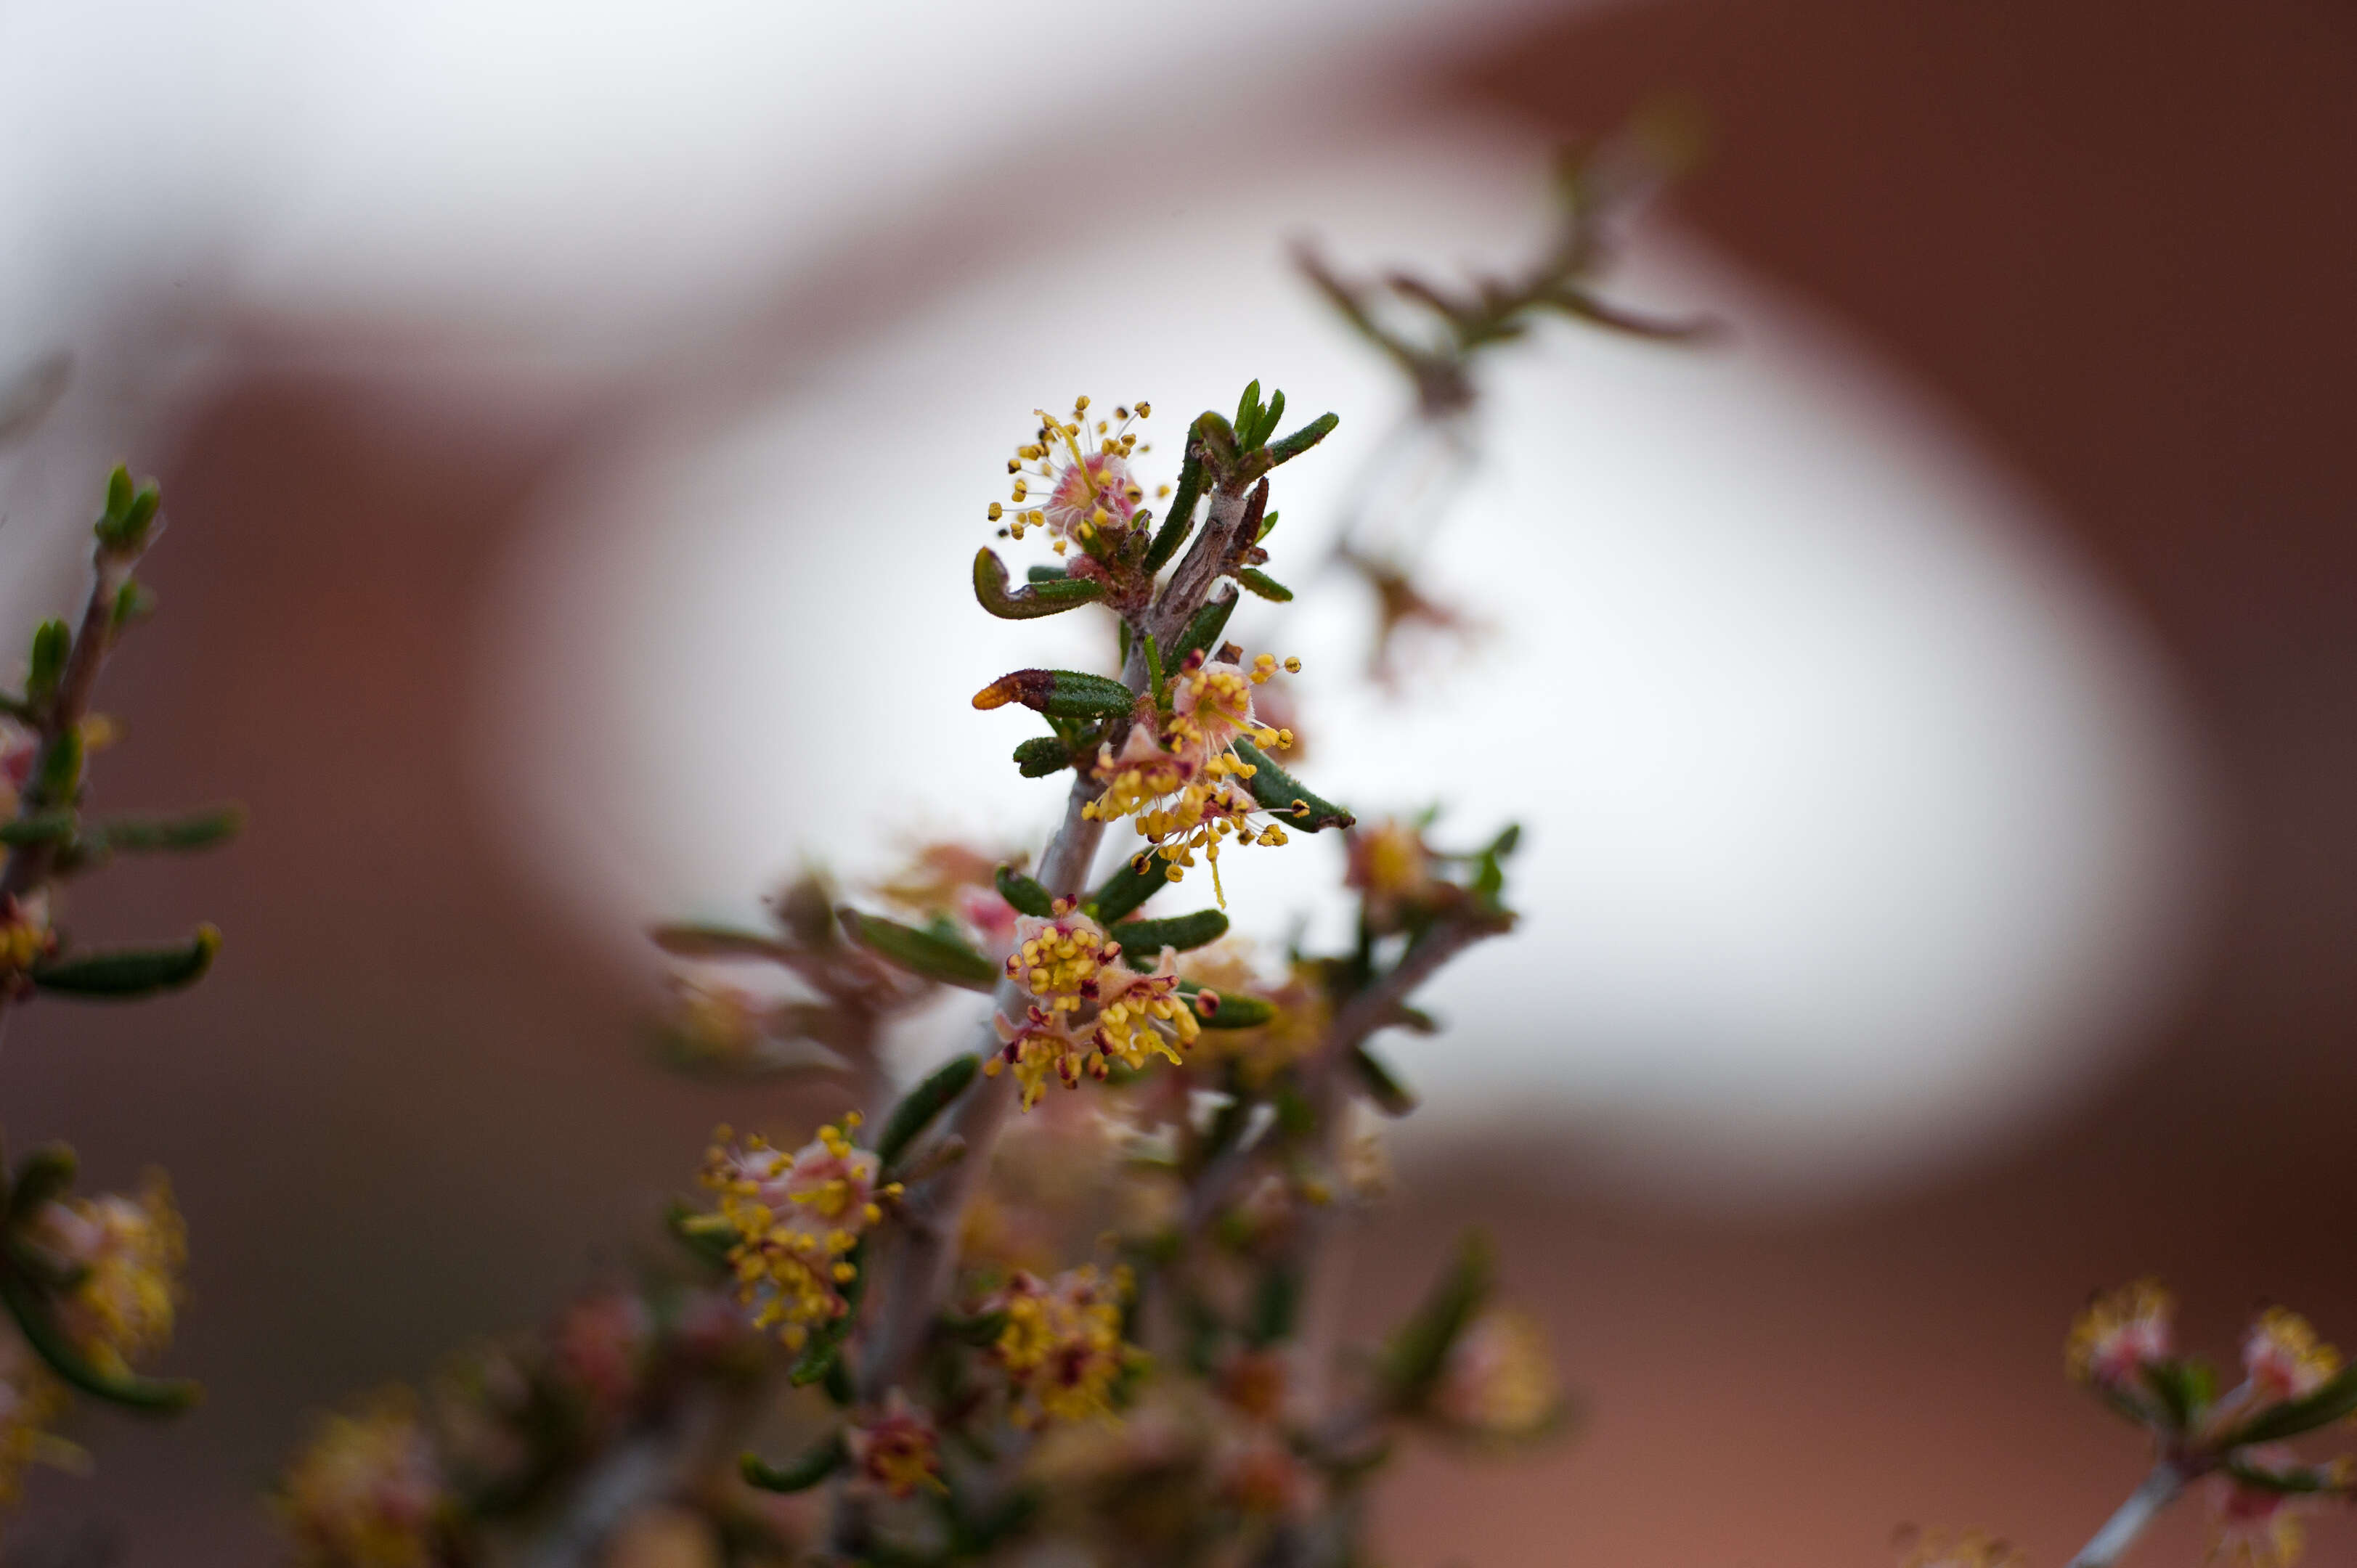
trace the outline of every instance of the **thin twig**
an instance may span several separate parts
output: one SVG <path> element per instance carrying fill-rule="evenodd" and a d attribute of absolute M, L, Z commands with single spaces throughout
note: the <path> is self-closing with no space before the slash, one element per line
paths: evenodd
<path fill-rule="evenodd" d="M 2185 1473 L 2169 1460 L 2158 1462 L 2142 1485 L 2122 1505 L 2071 1562 L 2070 1568 L 2111 1568 L 2162 1511 L 2181 1495 L 2186 1482 Z"/>

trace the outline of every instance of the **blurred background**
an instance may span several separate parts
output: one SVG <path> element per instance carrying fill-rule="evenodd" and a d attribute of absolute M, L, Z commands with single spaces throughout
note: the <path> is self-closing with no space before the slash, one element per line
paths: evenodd
<path fill-rule="evenodd" d="M 1490 1224 L 1590 1413 L 1577 1443 L 1504 1468 L 1413 1459 L 1384 1505 L 1398 1563 L 1882 1563 L 1897 1525 L 1984 1525 L 2060 1563 L 2140 1474 L 2139 1444 L 2063 1384 L 2061 1334 L 2092 1287 L 2158 1272 L 2216 1349 L 2263 1298 L 2357 1337 L 2348 1108 L 2357 1089 L 2357 616 L 2352 616 L 2357 13 L 2335 0 L 2122 5 L 2105 0 L 1206 3 L 1063 22 L 997 5 L 242 4 L 0 9 L 0 371 L 70 358 L 63 395 L 0 466 L 0 601 L 12 638 L 71 601 L 101 477 L 118 457 L 164 481 L 171 532 L 147 568 L 165 612 L 116 661 L 105 697 L 128 734 L 96 773 L 110 805 L 241 798 L 253 826 L 223 857 L 128 868 L 77 895 L 76 929 L 124 940 L 216 918 L 230 944 L 204 989 L 139 1012 L 32 1010 L 0 1055 L 0 1120 L 14 1141 L 70 1134 L 102 1183 L 167 1165 L 194 1232 L 193 1298 L 175 1359 L 211 1396 L 179 1429 L 91 1424 L 95 1477 L 38 1477 L 24 1541 L 113 1540 L 129 1564 L 267 1562 L 260 1492 L 317 1410 L 549 1308 L 629 1254 L 717 1122 L 791 1123 L 819 1102 L 665 1079 L 643 1049 L 661 972 L 636 934 L 653 918 L 742 913 L 808 857 L 857 879 L 929 835 L 1033 840 L 1054 806 L 1003 760 L 1021 732 L 964 700 L 1003 669 L 1090 652 L 1080 628 L 981 624 L 963 576 L 1006 446 L 1073 393 L 1154 400 L 1166 441 L 1254 375 L 1345 423 L 1284 491 L 1273 571 L 1303 591 L 1297 613 L 1245 628 L 1309 664 L 1297 690 L 1318 786 L 1362 811 L 1446 802 L 1465 837 L 1521 819 L 1523 929 L 1435 988 L 1449 1033 L 1397 1048 L 1429 1108 L 1401 1137 L 1402 1196 L 1361 1240 L 1355 1307 L 1370 1329 L 1398 1315 L 1468 1215 Z M 1638 231 L 1615 297 L 1729 323 L 1715 348 L 1652 348 L 1550 327 L 1495 367 L 1482 461 L 1431 547 L 1432 570 L 1483 632 L 1388 698 L 1361 678 L 1367 606 L 1312 563 L 1404 394 L 1290 272 L 1287 242 L 1311 235 L 1351 268 L 1511 263 L 1544 231 L 1548 150 L 1670 98 L 1702 116 L 1708 156 Z M 1234 880 L 1240 925 L 1275 941 L 1340 868 L 1315 840 Z M 2201 1551 L 2190 1517 L 2146 1549 L 2154 1563 Z"/>

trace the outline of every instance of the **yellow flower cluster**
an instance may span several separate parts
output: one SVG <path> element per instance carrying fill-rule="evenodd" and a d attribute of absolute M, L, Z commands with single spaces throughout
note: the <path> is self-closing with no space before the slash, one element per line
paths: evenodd
<path fill-rule="evenodd" d="M 150 1170 L 137 1197 L 116 1195 L 66 1199 L 46 1205 L 31 1229 L 36 1243 L 79 1270 L 79 1280 L 59 1297 L 61 1320 L 91 1360 L 111 1371 L 125 1371 L 132 1360 L 169 1343 L 181 1294 L 180 1276 L 187 1261 L 186 1231 L 164 1172 Z"/>
<path fill-rule="evenodd" d="M 742 1304 L 753 1309 L 756 1326 L 775 1329 L 789 1348 L 800 1348 L 812 1326 L 827 1323 L 847 1309 L 839 1287 L 856 1278 L 856 1268 L 845 1260 L 865 1230 L 883 1219 L 882 1200 L 899 1197 L 900 1184 L 877 1185 L 881 1163 L 873 1152 L 853 1146 L 848 1133 L 860 1121 L 856 1112 L 839 1124 L 823 1126 L 811 1143 L 789 1156 L 757 1135 L 732 1148 L 728 1128 L 718 1130 L 701 1179 L 718 1197 L 716 1219 L 737 1236 L 728 1254 Z"/>
<path fill-rule="evenodd" d="M 1484 1315 L 1467 1328 L 1452 1348 L 1435 1398 L 1436 1408 L 1454 1423 L 1473 1434 L 1507 1440 L 1538 1435 L 1555 1422 L 1562 1398 L 1544 1330 L 1526 1313 L 1500 1308 Z"/>
<path fill-rule="evenodd" d="M 897 1498 L 908 1498 L 920 1487 L 939 1492 L 948 1490 L 942 1478 L 937 1429 L 930 1415 L 909 1402 L 899 1389 L 891 1390 L 880 1412 L 868 1420 L 854 1423 L 845 1432 L 845 1442 L 853 1467 L 863 1481 Z"/>
<path fill-rule="evenodd" d="M 2155 1281 L 2146 1279 L 2099 1295 L 2077 1317 L 2065 1342 L 2066 1370 L 2072 1380 L 2098 1389 L 2122 1387 L 2138 1377 L 2145 1363 L 2165 1359 L 2171 1352 L 2174 1298 Z"/>
<path fill-rule="evenodd" d="M 1166 865 L 1168 878 L 1179 881 L 1200 850 L 1212 867 L 1215 889 L 1219 889 L 1217 864 L 1222 843 L 1279 845 L 1288 842 L 1283 827 L 1274 821 L 1254 823 L 1262 810 L 1243 785 L 1257 770 L 1232 749 L 1241 736 L 1272 749 L 1291 746 L 1292 734 L 1260 723 L 1253 711 L 1252 690 L 1275 676 L 1280 661 L 1264 652 L 1248 671 L 1233 660 L 1203 661 L 1198 653 L 1171 681 L 1170 713 L 1158 728 L 1134 725 L 1121 753 L 1103 752 L 1093 770 L 1103 792 L 1082 808 L 1087 818 L 1108 822 L 1129 816 Z M 1299 660 L 1288 657 L 1281 666 L 1290 673 L 1300 670 Z"/>
<path fill-rule="evenodd" d="M 1130 473 L 1129 458 L 1145 448 L 1132 426 L 1151 413 L 1147 403 L 1114 409 L 1112 419 L 1090 417 L 1090 398 L 1077 397 L 1068 420 L 1035 409 L 1040 423 L 1033 440 L 1019 446 L 1007 464 L 1011 492 L 1007 502 L 991 502 L 986 515 L 993 521 L 1006 521 L 1006 533 L 1019 541 L 1029 528 L 1043 528 L 1054 537 L 1054 551 L 1062 554 L 1073 542 L 1087 545 L 1100 534 L 1120 534 L 1151 518 L 1138 510 L 1145 493 Z"/>
<path fill-rule="evenodd" d="M 1112 1416 L 1111 1395 L 1115 1380 L 1139 1355 L 1121 1339 L 1121 1301 L 1131 1286 L 1127 1270 L 1120 1269 L 1108 1278 L 1085 1265 L 1044 1283 L 1030 1274 L 1017 1274 L 996 1304 L 1007 1319 L 994 1346 L 995 1356 L 1014 1386 L 1017 1401 L 1011 1416 L 1019 1426 Z"/>
<path fill-rule="evenodd" d="M 2263 1310 L 2245 1339 L 2243 1357 L 2255 1395 L 2274 1402 L 2304 1399 L 2338 1375 L 2343 1362 L 2335 1348 L 2321 1341 L 2305 1317 L 2277 1306 Z"/>
<path fill-rule="evenodd" d="M 309 1446 L 290 1465 L 274 1502 L 283 1525 L 294 1541 L 297 1562 L 310 1568 L 432 1568 L 445 1561 L 444 1538 L 451 1504 L 428 1434 L 407 1398 L 389 1395 L 358 1416 L 329 1416 Z"/>
<path fill-rule="evenodd" d="M 996 1017 L 1002 1051 L 984 1065 L 992 1077 L 1011 1066 L 1021 1086 L 1026 1108 L 1038 1102 L 1050 1076 L 1075 1089 L 1083 1074 L 1103 1079 L 1115 1061 L 1135 1069 L 1157 1054 L 1178 1065 L 1200 1031 L 1197 1015 L 1178 990 L 1178 979 L 1167 963 L 1151 973 L 1139 973 L 1125 963 L 1122 946 L 1092 919 L 1067 911 L 1049 919 L 1026 917 L 1017 924 L 1016 947 L 1006 961 L 1006 972 L 1032 996 L 1021 1022 Z"/>

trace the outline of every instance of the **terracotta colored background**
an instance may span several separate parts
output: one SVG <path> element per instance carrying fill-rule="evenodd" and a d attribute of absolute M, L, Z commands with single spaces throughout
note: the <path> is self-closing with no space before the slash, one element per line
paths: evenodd
<path fill-rule="evenodd" d="M 2164 648 L 2215 753 L 2227 858 L 2214 938 L 2190 1002 L 2077 1120 L 1938 1190 L 1840 1216 L 1742 1225 L 1639 1208 L 1603 1190 L 1535 1204 L 1512 1197 L 1519 1160 L 1577 1166 L 1576 1147 L 1500 1151 L 1452 1187 L 1427 1180 L 1365 1239 L 1361 1307 L 1372 1323 L 1405 1303 L 1469 1208 L 1503 1232 L 1512 1282 L 1547 1318 L 1592 1413 L 1581 1442 L 1521 1467 L 1474 1471 L 1416 1457 L 1387 1507 L 1391 1560 L 1405 1563 L 1879 1564 L 1899 1522 L 1995 1527 L 2055 1565 L 2136 1479 L 2143 1455 L 2061 1381 L 2061 1331 L 2089 1288 L 2148 1270 L 2182 1283 L 2195 1331 L 2223 1337 L 2257 1298 L 2284 1298 L 2357 1337 L 2357 1173 L 2349 1131 L 2357 1097 L 2357 11 L 2321 0 L 2110 4 L 2082 0 L 1668 0 L 1540 26 L 1473 59 L 1434 60 L 1429 92 L 1564 130 L 1596 127 L 1662 90 L 1684 91 L 1709 114 L 1716 149 L 1678 205 L 1712 241 L 1876 338 L 2040 487 Z M 102 1179 L 151 1157 L 174 1170 L 201 1244 L 180 1362 L 216 1391 L 195 1426 L 166 1435 L 110 1423 L 99 1479 L 43 1484 L 27 1540 L 117 1539 L 131 1563 L 248 1563 L 265 1554 L 253 1497 L 312 1408 L 378 1380 L 414 1375 L 468 1332 L 531 1318 L 619 1250 L 720 1113 L 720 1097 L 645 1069 L 630 1030 L 648 984 L 547 924 L 464 804 L 461 720 L 485 566 L 537 484 L 600 434 L 597 409 L 488 388 L 457 369 L 370 372 L 365 353 L 230 322 L 244 369 L 146 466 L 167 478 L 178 535 L 154 563 L 168 615 L 122 659 L 112 698 L 133 733 L 102 777 L 116 802 L 236 795 L 253 808 L 253 832 L 228 861 L 121 872 L 77 905 L 85 929 L 130 935 L 210 915 L 232 943 L 204 991 L 146 1014 L 38 1011 L 10 1030 L 0 1081 L 13 1138 L 70 1131 Z M 2166 1533 L 2147 1561 L 2193 1562 L 2191 1530 Z M 2322 1537 L 2318 1562 L 2344 1560 L 2357 1539 L 2344 1523 Z"/>

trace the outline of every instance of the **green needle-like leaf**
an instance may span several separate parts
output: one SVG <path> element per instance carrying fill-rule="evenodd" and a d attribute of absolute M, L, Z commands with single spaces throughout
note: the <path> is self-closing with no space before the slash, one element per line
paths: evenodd
<path fill-rule="evenodd" d="M 1479 1232 L 1469 1232 L 1461 1241 L 1457 1255 L 1417 1311 L 1394 1337 L 1383 1359 L 1383 1375 L 1394 1407 L 1409 1412 L 1422 1409 L 1439 1381 L 1449 1352 L 1494 1288 L 1491 1246 Z"/>
<path fill-rule="evenodd" d="M 1281 465 L 1306 452 L 1324 439 L 1339 424 L 1339 415 L 1328 413 L 1283 439 L 1269 445 L 1266 448 L 1272 467 Z"/>
<path fill-rule="evenodd" d="M 999 895 L 1019 913 L 1041 918 L 1052 918 L 1054 911 L 1052 896 L 1037 881 L 1007 865 L 1002 865 L 996 872 L 995 881 Z"/>
<path fill-rule="evenodd" d="M 876 1151 L 884 1167 L 894 1166 L 938 1116 L 971 1087 L 979 1071 L 979 1058 L 969 1052 L 952 1058 L 905 1094 L 893 1110 L 876 1143 Z"/>
<path fill-rule="evenodd" d="M 1167 918 L 1133 920 L 1110 927 L 1110 934 L 1122 943 L 1125 951 L 1141 962 L 1149 963 L 1166 946 L 1184 952 L 1217 940 L 1228 932 L 1230 922 L 1225 913 L 1215 908 Z"/>
<path fill-rule="evenodd" d="M 0 1297 L 24 1334 L 26 1341 L 61 1380 L 82 1392 L 143 1414 L 174 1415 L 194 1404 L 202 1395 L 198 1384 L 185 1380 L 156 1380 L 102 1368 L 92 1361 L 52 1316 L 48 1303 L 33 1282 L 13 1269 L 0 1269 Z"/>
<path fill-rule="evenodd" d="M 1239 737 L 1232 744 L 1234 754 L 1254 768 L 1254 774 L 1245 783 L 1255 800 L 1286 824 L 1309 832 L 1355 826 L 1355 819 L 1348 811 L 1312 793 L 1271 759 L 1250 739 Z"/>
<path fill-rule="evenodd" d="M 839 912 L 842 928 L 850 940 L 899 967 L 928 979 L 984 992 L 993 991 L 1001 973 L 998 966 L 963 943 L 939 934 L 846 908 Z"/>
<path fill-rule="evenodd" d="M 1138 696 L 1120 681 L 1082 671 L 1028 669 L 1009 673 L 976 693 L 972 702 L 976 710 L 987 711 L 1017 703 L 1054 718 L 1084 719 L 1125 716 L 1132 712 Z"/>
<path fill-rule="evenodd" d="M 1211 599 L 1199 608 L 1169 654 L 1173 661 L 1182 665 L 1189 655 L 1200 650 L 1208 656 L 1218 645 L 1218 641 L 1239 599 L 1237 592 L 1231 586 L 1224 594 Z"/>
<path fill-rule="evenodd" d="M 1416 1108 L 1418 1101 L 1391 1067 L 1361 1043 L 1352 1048 L 1351 1060 L 1373 1104 L 1384 1114 L 1394 1117 L 1405 1116 Z"/>
<path fill-rule="evenodd" d="M 222 941 L 219 929 L 208 924 L 200 927 L 188 943 L 167 948 L 118 950 L 56 960 L 33 966 L 28 972 L 33 983 L 43 992 L 89 998 L 128 1000 L 192 985 L 210 967 Z"/>
<path fill-rule="evenodd" d="M 740 1472 L 746 1483 L 757 1488 L 776 1493 L 794 1493 L 807 1490 L 823 1482 L 848 1463 L 848 1452 L 839 1431 L 827 1436 L 783 1466 L 772 1466 L 749 1451 L 740 1458 Z"/>
<path fill-rule="evenodd" d="M 1083 906 L 1083 912 L 1108 927 L 1125 918 L 1169 884 L 1167 863 L 1149 848 L 1131 857 L 1092 894 Z"/>
<path fill-rule="evenodd" d="M 1238 582 L 1260 597 L 1275 602 L 1290 602 L 1295 596 L 1291 590 L 1257 569 L 1246 567 L 1238 569 L 1233 575 Z"/>
<path fill-rule="evenodd" d="M 2219 1445 L 2228 1448 L 2279 1441 L 2321 1428 L 2357 1412 L 2357 1365 L 2352 1365 L 2308 1396 L 2272 1406 L 2244 1423 Z"/>
<path fill-rule="evenodd" d="M 696 960 L 739 959 L 776 961 L 787 957 L 792 950 L 770 934 L 711 923 L 680 922 L 656 926 L 648 933 L 658 949 L 673 956 Z"/>
<path fill-rule="evenodd" d="M 1020 774 L 1027 779 L 1049 777 L 1072 766 L 1071 751 L 1063 741 L 1054 736 L 1032 737 L 1018 745 L 1012 754 Z"/>
<path fill-rule="evenodd" d="M 227 842 L 242 830 L 246 815 L 243 808 L 231 803 L 178 817 L 140 817 L 115 819 L 88 825 L 83 832 L 85 856 L 122 852 L 139 853 L 187 853 L 210 849 Z"/>
<path fill-rule="evenodd" d="M 994 616 L 1009 619 L 1037 618 L 1061 613 L 1103 598 L 1106 585 L 1096 580 L 1068 578 L 1057 581 L 1033 583 L 1018 590 L 1013 586 L 1004 563 L 986 546 L 979 551 L 974 564 L 974 585 L 977 601 Z"/>

